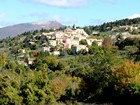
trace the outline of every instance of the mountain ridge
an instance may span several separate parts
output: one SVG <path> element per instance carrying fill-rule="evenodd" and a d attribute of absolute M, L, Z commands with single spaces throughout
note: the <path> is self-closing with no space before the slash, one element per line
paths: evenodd
<path fill-rule="evenodd" d="M 25 32 L 37 30 L 46 29 L 55 29 L 59 28 L 63 26 L 62 24 L 56 21 L 47 21 L 45 22 L 39 22 L 27 23 L 23 23 L 17 24 L 10 26 L 0 28 L 0 39 L 3 39 L 7 37 L 14 37 Z"/>

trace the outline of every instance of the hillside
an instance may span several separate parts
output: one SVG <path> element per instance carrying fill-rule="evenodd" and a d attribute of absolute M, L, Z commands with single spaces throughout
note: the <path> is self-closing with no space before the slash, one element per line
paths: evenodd
<path fill-rule="evenodd" d="M 44 22 L 40 23 L 24 23 L 11 26 L 0 28 L 0 39 L 2 39 L 8 37 L 12 37 L 16 36 L 25 32 L 37 30 L 44 29 L 59 28 L 63 26 L 63 25 L 59 23 L 56 21 L 47 21 L 49 22 L 46 22 L 42 23 Z"/>
<path fill-rule="evenodd" d="M 89 35 L 81 28 L 65 27 L 55 30 L 37 30 L 23 33 L 15 37 L 7 38 L 0 40 L 0 90 L 0 105 L 21 105 L 19 104 L 33 105 L 89 105 L 89 102 L 92 105 L 140 105 L 140 64 L 140 38 L 134 37 L 139 35 L 132 34 L 133 37 L 122 38 L 124 37 L 116 34 L 116 42 L 112 45 L 113 41 L 112 37 L 106 35 L 105 37 L 99 38 L 103 32 L 99 32 L 99 36 Z M 118 33 L 122 33 L 129 30 L 120 29 Z M 31 23 L 34 25 L 39 25 L 43 23 Z M 127 26 L 127 25 L 123 27 L 136 27 L 132 25 Z M 27 28 L 29 28 L 30 24 L 27 24 Z M 26 27 L 25 23 L 23 26 Z"/>
<path fill-rule="evenodd" d="M 125 19 L 118 20 L 111 22 L 107 22 L 100 25 L 95 26 L 93 25 L 89 26 L 85 26 L 84 29 L 88 34 L 92 34 L 93 29 L 95 31 L 104 32 L 111 31 L 117 28 L 118 30 L 118 27 L 123 26 L 135 26 L 139 27 L 140 25 L 140 18 L 129 19 L 127 18 Z"/>

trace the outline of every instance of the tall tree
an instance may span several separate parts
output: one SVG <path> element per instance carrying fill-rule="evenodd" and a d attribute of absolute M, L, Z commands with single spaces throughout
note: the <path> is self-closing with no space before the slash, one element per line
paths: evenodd
<path fill-rule="evenodd" d="M 112 41 L 111 37 L 107 36 L 108 37 L 105 37 L 102 44 L 103 48 L 108 49 L 110 49 L 112 46 Z"/>
<path fill-rule="evenodd" d="M 4 52 L 0 52 L 0 69 L 4 67 L 6 64 L 6 53 Z"/>

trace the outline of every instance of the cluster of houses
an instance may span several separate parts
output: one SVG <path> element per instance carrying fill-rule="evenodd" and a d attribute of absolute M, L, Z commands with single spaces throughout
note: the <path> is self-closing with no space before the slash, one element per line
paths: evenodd
<path fill-rule="evenodd" d="M 57 32 L 44 33 L 41 35 L 41 39 L 45 39 L 48 38 L 50 43 L 50 47 L 49 45 L 50 49 L 51 47 L 62 46 L 60 47 L 64 50 L 71 49 L 73 46 L 76 47 L 76 52 L 77 52 L 82 49 L 87 49 L 87 45 L 82 45 L 79 43 L 81 40 L 85 40 L 89 46 L 90 45 L 91 45 L 93 41 L 99 42 L 98 43 L 98 45 L 101 46 L 102 44 L 102 40 L 100 39 L 93 39 L 89 38 L 87 33 L 82 29 L 74 29 L 68 28 L 64 30 L 64 32 L 61 31 Z M 42 48 L 45 50 L 50 50 L 47 48 Z M 53 52 L 55 52 L 54 50 Z"/>
<path fill-rule="evenodd" d="M 90 45 L 91 45 L 93 41 L 96 41 L 98 44 L 98 46 L 101 46 L 103 41 L 102 39 L 97 39 L 89 38 L 88 34 L 82 29 L 76 29 L 68 28 L 63 31 L 59 31 L 46 33 L 42 33 L 42 35 L 38 35 L 34 36 L 34 39 L 36 39 L 36 37 L 40 37 L 41 40 L 44 40 L 49 39 L 49 46 L 45 43 L 43 43 L 41 48 L 39 48 L 43 51 L 47 51 L 54 55 L 59 55 L 60 53 L 60 49 L 65 50 L 70 49 L 74 49 L 71 47 L 73 47 L 77 48 L 74 50 L 77 52 L 81 50 L 81 49 L 85 49 L 88 50 L 87 45 L 83 45 L 79 43 L 81 40 L 85 40 L 89 46 Z M 27 43 L 34 44 L 35 42 L 35 40 L 33 40 Z M 48 46 L 45 46 L 46 45 Z"/>
<path fill-rule="evenodd" d="M 109 35 L 115 43 L 116 39 L 116 36 L 121 35 L 121 36 L 123 39 L 130 38 L 140 38 L 140 34 L 139 34 L 140 32 L 140 26 L 138 27 L 134 26 L 130 26 L 126 25 L 127 26 L 119 26 L 116 30 L 119 30 L 117 31 L 119 32 L 115 32 L 115 31 L 114 29 L 111 29 L 113 30 L 111 31 L 116 33 L 111 33 L 113 34 L 111 35 Z M 139 33 L 136 34 L 131 32 L 135 31 L 139 32 Z"/>
<path fill-rule="evenodd" d="M 46 42 L 42 43 L 42 47 L 41 45 L 38 50 L 43 51 L 48 51 L 50 54 L 55 55 L 60 55 L 60 49 L 63 50 L 71 49 L 73 53 L 75 53 L 83 49 L 87 51 L 88 51 L 88 49 L 87 45 L 91 46 L 92 44 L 92 42 L 96 41 L 98 44 L 98 46 L 102 46 L 103 39 L 96 39 L 90 38 L 88 34 L 82 29 L 78 28 L 67 28 L 63 31 L 57 31 L 46 33 L 42 33 L 41 35 L 37 35 L 33 36 L 33 37 L 30 41 L 26 42 L 25 43 L 26 47 L 27 46 L 30 44 L 36 44 L 36 42 L 38 38 L 42 40 L 49 40 L 49 46 Z M 36 59 L 30 58 L 28 60 L 28 64 L 32 64 L 32 62 Z M 80 43 L 81 40 L 85 40 L 87 43 L 88 44 L 86 45 L 80 44 Z M 22 52 L 26 53 L 25 52 L 24 49 Z"/>
<path fill-rule="evenodd" d="M 120 31 L 121 30 L 129 31 L 133 32 L 131 31 L 136 30 L 138 29 L 138 27 L 130 26 L 119 26 Z"/>
<path fill-rule="evenodd" d="M 25 43 L 26 46 L 38 44 L 38 42 L 37 44 L 38 39 L 45 42 L 39 46 L 39 47 L 36 52 L 37 54 L 40 51 L 48 51 L 50 54 L 55 55 L 60 55 L 60 51 L 65 50 L 71 49 L 73 54 L 75 54 L 79 51 L 84 49 L 84 50 L 88 51 L 88 49 L 87 45 L 91 46 L 93 42 L 96 41 L 98 45 L 98 46 L 102 46 L 103 39 L 98 39 L 89 37 L 89 36 L 83 29 L 77 28 L 66 28 L 65 30 L 61 31 L 52 31 L 54 32 L 43 33 L 39 35 L 34 35 L 32 39 L 30 41 L 26 42 Z M 124 30 L 121 34 L 124 39 L 127 38 L 140 38 L 140 35 L 132 35 L 128 32 L 131 31 L 139 29 L 137 28 L 139 27 L 127 26 L 121 26 L 117 28 L 120 30 Z M 29 56 L 28 60 L 28 64 L 32 64 L 32 62 L 36 59 L 34 58 L 30 58 Z M 111 35 L 112 40 L 116 39 L 116 37 L 119 33 L 117 34 Z M 80 41 L 82 40 L 86 41 L 87 44 L 81 44 Z M 24 50 L 20 51 L 25 54 L 27 52 Z M 99 34 L 99 32 L 95 32 L 94 34 Z M 45 41 L 48 40 L 49 44 Z M 24 62 L 18 62 L 22 64 Z"/>

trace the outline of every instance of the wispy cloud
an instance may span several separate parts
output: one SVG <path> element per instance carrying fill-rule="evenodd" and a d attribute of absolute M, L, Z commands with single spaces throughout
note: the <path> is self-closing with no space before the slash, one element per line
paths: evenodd
<path fill-rule="evenodd" d="M 40 3 L 52 6 L 63 7 L 79 7 L 87 4 L 88 0 L 30 0 L 30 1 L 38 3 Z M 29 0 L 25 0 L 23 1 L 27 1 Z"/>
<path fill-rule="evenodd" d="M 140 14 L 132 14 L 134 15 L 127 17 L 130 19 L 132 19 L 140 17 Z"/>

